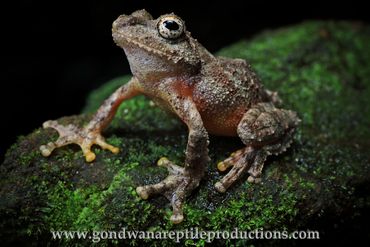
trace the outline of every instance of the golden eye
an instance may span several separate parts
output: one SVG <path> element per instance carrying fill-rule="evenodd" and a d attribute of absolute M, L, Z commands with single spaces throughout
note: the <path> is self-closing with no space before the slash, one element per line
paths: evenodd
<path fill-rule="evenodd" d="M 159 33 L 163 38 L 170 39 L 175 39 L 179 37 L 184 33 L 185 27 L 184 23 L 179 17 L 175 16 L 165 16 L 158 21 L 157 28 Z"/>

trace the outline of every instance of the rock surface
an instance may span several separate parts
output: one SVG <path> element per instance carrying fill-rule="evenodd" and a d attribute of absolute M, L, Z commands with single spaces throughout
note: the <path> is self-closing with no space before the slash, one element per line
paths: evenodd
<path fill-rule="evenodd" d="M 115 118 L 105 134 L 109 142 L 123 150 L 117 156 L 96 147 L 97 159 L 91 164 L 85 163 L 78 146 L 70 146 L 56 150 L 50 158 L 43 158 L 37 149 L 40 145 L 56 139 L 57 135 L 53 130 L 38 129 L 27 136 L 21 137 L 8 151 L 0 173 L 0 234 L 5 243 L 16 242 L 27 243 L 52 242 L 50 230 L 121 230 L 123 226 L 128 230 L 175 230 L 195 228 L 202 230 L 250 230 L 259 228 L 277 230 L 291 230 L 304 229 L 309 223 L 327 215 L 338 217 L 344 214 L 353 214 L 362 208 L 370 208 L 370 27 L 355 23 L 341 22 L 306 22 L 298 25 L 263 33 L 250 41 L 241 41 L 220 51 L 219 55 L 247 59 L 258 73 L 267 88 L 278 91 L 284 102 L 284 108 L 296 110 L 302 119 L 294 144 L 287 152 L 279 156 L 268 158 L 260 185 L 249 185 L 244 178 L 224 194 L 217 193 L 213 186 L 223 175 L 217 171 L 216 164 L 243 145 L 237 138 L 211 137 L 210 152 L 211 161 L 205 178 L 199 187 L 188 199 L 185 209 L 185 221 L 179 225 L 170 224 L 171 207 L 162 196 L 145 201 L 136 196 L 135 188 L 140 185 L 158 182 L 166 176 L 166 170 L 156 166 L 156 161 L 163 155 L 182 165 L 187 137 L 186 129 L 181 123 L 162 112 L 141 96 L 122 104 Z M 110 93 L 130 77 L 126 76 L 109 82 L 91 93 L 83 115 L 60 118 L 63 123 L 85 124 L 90 116 Z M 174 245 L 173 240 L 160 241 L 148 240 L 101 240 L 101 244 L 131 244 Z M 63 245 L 91 245 L 91 240 L 65 240 L 53 241 Z M 260 243 L 242 240 L 213 240 L 217 244 L 231 244 Z M 182 240 L 186 244 L 205 244 L 202 240 Z"/>

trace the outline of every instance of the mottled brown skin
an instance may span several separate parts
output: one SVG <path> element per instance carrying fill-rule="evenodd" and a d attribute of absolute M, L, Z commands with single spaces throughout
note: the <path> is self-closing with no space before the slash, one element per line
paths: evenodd
<path fill-rule="evenodd" d="M 144 9 L 128 15 L 121 15 L 113 24 L 112 32 L 115 43 L 124 49 L 133 75 L 132 79 L 120 88 L 106 100 L 86 127 L 80 128 L 73 125 L 63 126 L 54 121 L 44 122 L 44 128 L 52 127 L 61 134 L 58 140 L 39 147 L 44 156 L 49 156 L 55 148 L 72 143 L 80 144 L 88 163 L 95 159 L 95 155 L 90 149 L 94 143 L 117 154 L 118 149 L 106 143 L 100 133 L 109 124 L 121 102 L 140 94 L 146 95 L 162 107 L 176 114 L 188 127 L 189 131 L 185 162 L 183 167 L 174 164 L 166 158 L 160 158 L 158 165 L 168 167 L 169 177 L 157 184 L 137 187 L 137 192 L 144 200 L 154 194 L 162 194 L 168 198 L 173 208 L 172 222 L 178 223 L 183 220 L 182 206 L 187 195 L 198 186 L 203 176 L 208 160 L 208 133 L 226 136 L 239 136 L 246 147 L 233 153 L 231 157 L 218 164 L 218 170 L 223 171 L 232 167 L 225 177 L 214 185 L 218 191 L 223 192 L 248 170 L 248 182 L 259 182 L 264 162 L 269 154 L 280 154 L 290 145 L 293 133 L 299 121 L 295 112 L 277 108 L 281 102 L 276 93 L 264 89 L 258 78 L 246 61 L 239 59 L 233 59 L 213 56 L 186 31 L 183 21 L 173 14 L 164 15 L 155 20 Z"/>

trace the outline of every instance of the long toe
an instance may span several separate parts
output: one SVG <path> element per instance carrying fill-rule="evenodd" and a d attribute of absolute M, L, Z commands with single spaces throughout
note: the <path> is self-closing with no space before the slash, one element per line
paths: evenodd
<path fill-rule="evenodd" d="M 185 202 L 185 198 L 193 189 L 199 185 L 200 178 L 196 177 L 192 177 L 190 173 L 186 172 L 184 168 L 174 164 L 166 158 L 161 158 L 158 162 L 158 166 L 163 166 L 167 168 L 170 174 L 162 181 L 158 183 L 150 185 L 140 186 L 136 188 L 137 194 L 143 199 L 147 199 L 153 195 L 159 194 L 165 196 L 171 203 L 173 209 L 173 213 L 170 219 L 174 224 L 178 224 L 184 220 L 184 217 L 182 209 L 183 203 Z"/>

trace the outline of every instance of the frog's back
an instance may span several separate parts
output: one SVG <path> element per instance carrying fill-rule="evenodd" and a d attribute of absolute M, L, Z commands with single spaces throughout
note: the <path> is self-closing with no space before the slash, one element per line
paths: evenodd
<path fill-rule="evenodd" d="M 265 91 L 260 81 L 247 62 L 241 59 L 234 59 L 222 57 L 214 57 L 214 60 L 203 64 L 201 71 L 201 75 L 199 80 L 195 87 L 194 94 L 194 99 L 205 123 L 205 125 L 209 131 L 219 135 L 232 135 L 236 134 L 236 127 L 243 115 L 253 104 L 267 100 Z"/>
<path fill-rule="evenodd" d="M 243 59 L 220 57 L 216 57 L 225 74 L 228 81 L 227 84 L 233 84 L 229 86 L 237 91 L 238 97 L 245 99 L 248 105 L 256 103 L 264 100 L 265 94 L 263 87 L 260 80 L 247 61 Z M 220 81 L 219 83 L 224 83 L 224 81 Z"/>
<path fill-rule="evenodd" d="M 210 100 L 209 104 L 217 104 L 218 101 L 222 101 L 226 107 L 237 106 L 243 106 L 248 107 L 259 102 L 268 101 L 268 98 L 262 84 L 256 74 L 245 60 L 222 57 L 214 57 L 213 61 L 202 64 L 201 74 L 195 90 L 196 95 L 204 100 Z"/>

